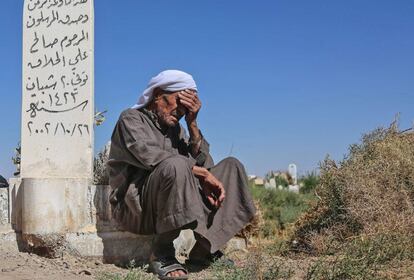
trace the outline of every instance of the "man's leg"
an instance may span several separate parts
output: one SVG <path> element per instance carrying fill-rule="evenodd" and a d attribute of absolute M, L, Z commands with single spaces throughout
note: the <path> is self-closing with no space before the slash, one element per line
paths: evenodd
<path fill-rule="evenodd" d="M 255 213 L 255 207 L 248 187 L 247 176 L 244 167 L 237 159 L 231 157 L 223 160 L 209 170 L 216 178 L 222 182 L 226 192 L 226 196 L 222 205 L 217 211 L 213 211 L 209 214 L 208 219 L 207 230 L 203 230 L 198 227 L 195 229 L 197 242 L 194 247 L 194 251 L 190 252 L 190 258 L 199 259 L 199 257 L 211 253 L 215 253 L 219 250 L 252 219 Z"/>
<path fill-rule="evenodd" d="M 175 249 L 173 245 L 173 240 L 177 238 L 181 230 L 174 230 L 172 231 L 155 235 L 153 239 L 152 246 L 152 253 L 150 257 L 150 263 L 155 261 L 162 262 L 167 262 L 172 259 L 174 262 L 175 254 Z M 186 275 L 186 271 L 178 269 L 172 271 L 165 276 L 172 277 L 177 277 Z"/>
<path fill-rule="evenodd" d="M 168 256 L 175 256 L 175 249 L 173 245 L 173 241 L 178 237 L 180 233 L 180 229 L 177 229 L 172 231 L 160 234 L 154 235 L 152 243 L 152 254 L 154 258 L 158 258 Z"/>
<path fill-rule="evenodd" d="M 146 228 L 153 228 L 156 233 L 153 243 L 151 260 L 152 262 L 163 259 L 175 259 L 175 253 L 173 245 L 173 241 L 179 234 L 181 229 L 192 227 L 198 222 L 205 223 L 205 215 L 199 189 L 199 185 L 192 173 L 188 160 L 181 156 L 177 156 L 165 160 L 156 167 L 149 177 L 142 193 L 144 218 L 143 223 Z M 179 269 L 172 272 L 167 276 L 180 276 L 185 274 L 185 271 Z"/>
<path fill-rule="evenodd" d="M 192 173 L 188 159 L 182 156 L 175 156 L 167 159 L 160 163 L 151 173 L 142 191 L 142 196 L 143 219 L 142 226 L 150 229 L 157 234 L 161 234 L 182 228 L 193 222 L 205 223 L 206 217 L 205 206 L 202 201 L 199 183 Z"/>

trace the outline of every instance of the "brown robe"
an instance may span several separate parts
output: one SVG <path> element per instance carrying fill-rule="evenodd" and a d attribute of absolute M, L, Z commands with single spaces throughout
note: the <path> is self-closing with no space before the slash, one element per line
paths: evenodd
<path fill-rule="evenodd" d="M 247 185 L 247 177 L 243 166 L 236 158 L 227 158 L 215 166 L 209 152 L 209 145 L 203 136 L 199 154 L 195 159 L 191 156 L 189 144 L 183 128 L 179 125 L 163 131 L 158 123 L 156 115 L 144 109 L 127 109 L 121 115 L 112 134 L 110 154 L 108 164 L 110 184 L 113 190 L 110 199 L 113 209 L 113 216 L 129 231 L 140 234 L 160 234 L 175 230 L 191 224 L 195 232 L 208 240 L 211 246 L 211 252 L 218 250 L 250 221 L 254 215 L 255 209 Z M 226 191 L 226 197 L 221 207 L 217 210 L 212 208 L 201 191 L 200 183 L 191 170 L 194 165 L 205 167 L 218 179 L 222 182 Z"/>

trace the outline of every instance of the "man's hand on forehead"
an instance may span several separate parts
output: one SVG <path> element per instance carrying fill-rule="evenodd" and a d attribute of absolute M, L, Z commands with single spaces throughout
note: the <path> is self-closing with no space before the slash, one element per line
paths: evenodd
<path fill-rule="evenodd" d="M 201 107 L 201 103 L 195 90 L 187 89 L 186 90 L 180 91 L 178 94 L 179 100 L 181 104 L 187 108 L 186 119 L 187 122 L 191 122 L 195 120 L 199 111 Z"/>
<path fill-rule="evenodd" d="M 184 89 L 186 90 L 179 91 L 178 94 L 180 101 L 184 101 L 183 104 L 183 105 L 187 105 L 191 107 L 195 103 L 199 102 L 199 99 L 196 91 L 191 89 Z"/>
<path fill-rule="evenodd" d="M 184 96 L 189 97 L 187 98 L 197 97 L 197 91 L 193 90 L 195 89 L 191 89 L 187 88 L 189 89 L 181 90 L 179 91 L 178 94 Z"/>

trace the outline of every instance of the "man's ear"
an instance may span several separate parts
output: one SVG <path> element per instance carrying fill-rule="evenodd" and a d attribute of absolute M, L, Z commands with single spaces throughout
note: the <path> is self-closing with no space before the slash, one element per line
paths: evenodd
<path fill-rule="evenodd" d="M 157 89 L 156 87 L 153 91 L 153 100 L 156 100 L 162 95 L 163 91 L 161 89 L 157 87 Z"/>

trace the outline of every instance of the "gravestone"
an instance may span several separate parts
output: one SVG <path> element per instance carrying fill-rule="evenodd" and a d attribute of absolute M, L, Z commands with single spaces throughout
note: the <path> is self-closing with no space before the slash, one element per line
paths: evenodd
<path fill-rule="evenodd" d="M 290 176 L 291 176 L 293 181 L 293 185 L 297 185 L 297 166 L 294 164 L 289 164 L 288 168 L 288 172 Z"/>
<path fill-rule="evenodd" d="M 298 193 L 300 192 L 300 188 L 299 185 L 290 185 L 289 184 L 288 189 L 290 192 Z"/>
<path fill-rule="evenodd" d="M 91 181 L 93 169 L 94 66 L 94 23 L 93 0 L 25 0 L 23 20 L 23 51 L 21 153 L 21 176 L 23 184 L 22 231 L 24 239 L 35 249 L 39 246 L 46 249 L 48 241 L 53 242 L 67 232 L 75 232 L 90 222 L 90 216 L 86 212 L 87 188 Z"/>
<path fill-rule="evenodd" d="M 272 189 L 275 189 L 276 187 L 276 182 L 275 178 L 271 178 L 269 181 L 269 183 Z"/>

